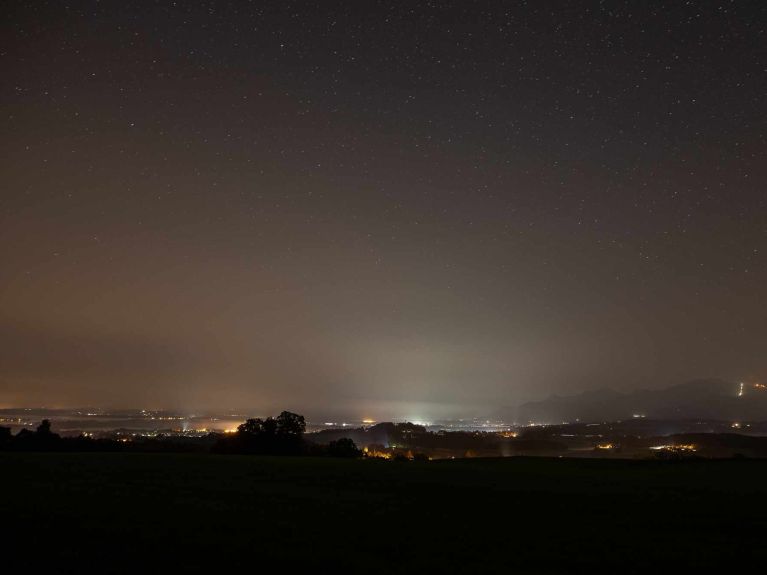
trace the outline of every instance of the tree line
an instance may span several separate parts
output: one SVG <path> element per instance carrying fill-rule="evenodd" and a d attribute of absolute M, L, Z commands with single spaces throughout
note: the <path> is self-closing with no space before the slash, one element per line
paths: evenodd
<path fill-rule="evenodd" d="M 0 450 L 11 451 L 138 451 L 143 452 L 164 451 L 168 452 L 189 451 L 211 451 L 215 453 L 228 454 L 289 455 L 295 456 L 303 455 L 358 458 L 364 455 L 351 438 L 340 438 L 324 445 L 306 441 L 305 436 L 306 424 L 304 416 L 284 410 L 277 417 L 251 418 L 239 425 L 236 432 L 230 434 L 212 433 L 202 438 L 172 437 L 162 438 L 138 438 L 134 440 L 99 439 L 82 435 L 78 437 L 63 437 L 53 432 L 50 420 L 44 419 L 35 430 L 23 428 L 14 435 L 9 427 L 0 427 Z"/>

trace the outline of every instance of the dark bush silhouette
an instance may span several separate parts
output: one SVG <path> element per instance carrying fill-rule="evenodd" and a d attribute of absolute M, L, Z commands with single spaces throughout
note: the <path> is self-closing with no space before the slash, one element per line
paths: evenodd
<path fill-rule="evenodd" d="M 25 428 L 22 429 L 13 437 L 8 445 L 11 449 L 37 451 L 53 451 L 60 450 L 62 441 L 59 435 L 51 431 L 51 422 L 45 418 L 34 432 Z"/>
<path fill-rule="evenodd" d="M 355 458 L 362 457 L 363 453 L 356 445 L 352 439 L 348 438 L 342 438 L 335 441 L 330 442 L 327 447 L 327 454 L 332 457 Z"/>
<path fill-rule="evenodd" d="M 14 437 L 14 442 L 26 441 L 30 441 L 34 438 L 36 434 L 32 430 L 25 428 L 21 428 Z"/>

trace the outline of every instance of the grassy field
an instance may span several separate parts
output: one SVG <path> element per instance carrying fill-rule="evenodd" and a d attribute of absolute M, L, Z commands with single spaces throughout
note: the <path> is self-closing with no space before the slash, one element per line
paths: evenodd
<path fill-rule="evenodd" d="M 767 561 L 767 460 L 662 462 L 514 458 L 454 460 L 424 463 L 205 455 L 0 453 L 0 520 L 3 527 L 0 565 L 36 573 L 154 573 L 172 568 L 177 573 L 210 573 L 257 572 L 278 561 L 286 574 L 308 571 L 319 573 L 460 573 L 483 568 L 489 573 L 663 573 L 684 568 L 684 572 L 734 572 L 738 566 Z"/>

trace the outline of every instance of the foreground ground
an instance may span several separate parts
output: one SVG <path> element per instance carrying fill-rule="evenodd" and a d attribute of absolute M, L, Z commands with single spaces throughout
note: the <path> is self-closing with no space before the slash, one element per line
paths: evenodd
<path fill-rule="evenodd" d="M 0 453 L 0 524 L 3 528 L 1 566 L 51 573 L 153 573 L 172 568 L 176 573 L 258 572 L 277 560 L 283 573 L 343 571 L 349 573 L 455 573 L 485 568 L 491 573 L 640 573 L 649 571 L 732 572 L 739 566 L 767 561 L 767 461 L 736 461 L 649 462 L 519 458 L 459 460 L 421 463 L 294 458 L 269 458 L 209 455 Z"/>

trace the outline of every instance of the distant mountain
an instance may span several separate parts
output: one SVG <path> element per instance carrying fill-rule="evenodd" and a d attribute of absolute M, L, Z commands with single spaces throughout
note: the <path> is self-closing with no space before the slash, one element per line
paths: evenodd
<path fill-rule="evenodd" d="M 742 384 L 716 380 L 698 380 L 677 385 L 667 388 L 623 393 L 608 389 L 587 392 L 571 396 L 552 396 L 542 401 L 525 403 L 509 414 L 519 423 L 533 422 L 554 423 L 581 421 L 615 421 L 640 416 L 655 419 L 702 419 L 736 421 L 758 421 L 767 420 L 767 388 L 759 384 Z"/>

